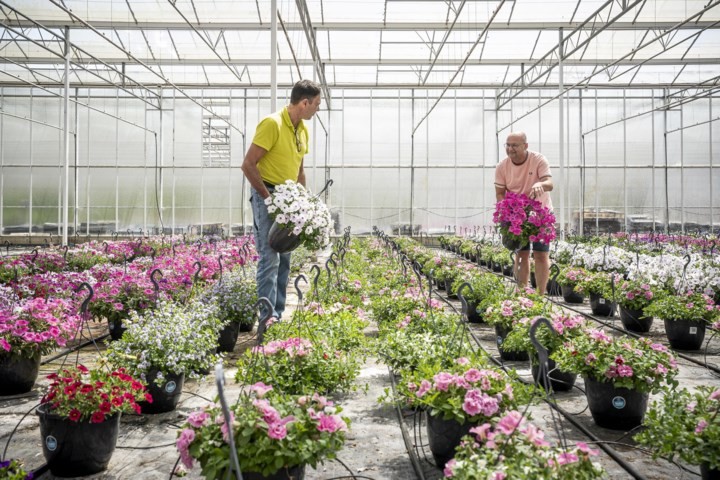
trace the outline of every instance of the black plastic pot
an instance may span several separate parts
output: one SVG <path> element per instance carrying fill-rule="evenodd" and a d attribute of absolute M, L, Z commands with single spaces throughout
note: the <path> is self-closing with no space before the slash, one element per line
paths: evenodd
<path fill-rule="evenodd" d="M 255 324 L 254 319 L 251 321 L 238 323 L 239 327 L 239 332 L 251 332 Z"/>
<path fill-rule="evenodd" d="M 496 339 L 497 345 L 500 355 L 501 359 L 505 361 L 525 361 L 529 360 L 529 356 L 527 352 L 523 352 L 505 351 L 501 346 L 511 329 L 504 327 L 500 325 L 495 325 Z"/>
<path fill-rule="evenodd" d="M 165 375 L 162 383 L 158 386 L 154 381 L 158 373 L 158 369 L 151 369 L 146 376 L 146 380 L 148 385 L 148 392 L 152 395 L 153 402 L 138 402 L 141 408 L 141 414 L 154 414 L 168 412 L 175 409 L 179 401 L 181 395 L 184 382 L 185 374 L 169 374 Z"/>
<path fill-rule="evenodd" d="M 266 476 L 256 472 L 242 472 L 243 478 L 247 480 L 303 480 L 305 473 L 305 464 L 287 468 L 283 468 L 272 474 Z"/>
<path fill-rule="evenodd" d="M 571 390 L 575 383 L 577 378 L 577 374 L 572 372 L 565 372 L 557 369 L 555 361 L 551 359 L 548 359 L 549 373 L 545 378 L 539 379 L 539 369 L 540 371 L 539 361 L 532 362 L 531 370 L 533 378 L 536 384 L 548 391 L 551 386 L 553 391 L 558 392 Z M 549 376 L 549 382 L 547 381 Z"/>
<path fill-rule="evenodd" d="M 506 265 L 502 266 L 502 271 L 503 275 L 509 277 L 513 277 L 513 266 L 511 263 L 510 265 Z"/>
<path fill-rule="evenodd" d="M 292 233 L 292 229 L 285 228 L 276 222 L 274 222 L 268 233 L 268 245 L 274 250 L 279 253 L 288 253 L 300 246 L 301 240 L 299 236 Z"/>
<path fill-rule="evenodd" d="M 74 422 L 66 418 L 47 412 L 43 404 L 35 410 L 40 420 L 43 453 L 52 474 L 59 477 L 77 477 L 91 475 L 105 470 L 113 454 L 118 438 L 120 415 L 116 414 L 99 423 L 90 423 L 89 419 L 78 422 Z"/>
<path fill-rule="evenodd" d="M 653 317 L 643 316 L 643 310 L 633 310 L 620 306 L 620 318 L 624 328 L 627 330 L 638 333 L 645 333 L 649 331 L 653 322 Z"/>
<path fill-rule="evenodd" d="M 720 480 L 720 469 L 710 469 L 708 463 L 702 463 L 700 467 L 701 476 L 702 480 Z"/>
<path fill-rule="evenodd" d="M 586 395 L 589 409 L 595 422 L 598 426 L 610 429 L 627 431 L 640 425 L 646 412 L 649 394 L 625 388 L 616 388 L 612 382 L 599 382 L 589 377 L 584 377 L 585 381 Z"/>
<path fill-rule="evenodd" d="M 706 322 L 702 320 L 682 320 L 664 319 L 666 335 L 672 348 L 682 350 L 697 350 L 701 348 L 705 336 L 706 326 Z"/>
<path fill-rule="evenodd" d="M 522 242 L 514 236 L 508 235 L 504 235 L 501 237 L 502 245 L 507 249 L 512 251 L 516 251 L 524 246 Z"/>
<path fill-rule="evenodd" d="M 574 292 L 573 287 L 567 286 L 561 286 L 561 290 L 563 298 L 566 303 L 573 304 L 579 304 L 583 303 L 584 299 L 584 295 Z"/>
<path fill-rule="evenodd" d="M 2 351 L 4 352 L 0 353 L 0 396 L 5 396 L 16 395 L 29 392 L 32 388 L 38 375 L 41 356 L 37 355 L 29 358 Z"/>
<path fill-rule="evenodd" d="M 613 315 L 613 302 L 608 302 L 605 298 L 598 294 L 590 294 L 590 305 L 592 313 L 597 316 L 609 317 Z"/>
<path fill-rule="evenodd" d="M 218 341 L 218 345 L 217 352 L 232 352 L 234 349 L 236 344 L 240 329 L 240 323 L 231 321 L 220 331 Z"/>
<path fill-rule="evenodd" d="M 437 467 L 442 469 L 448 461 L 454 458 L 455 449 L 460 443 L 461 438 L 465 435 L 469 434 L 469 430 L 475 425 L 469 422 L 462 424 L 453 419 L 449 420 L 445 420 L 437 416 L 428 415 L 426 415 L 427 421 L 427 431 L 429 446 Z"/>
<path fill-rule="evenodd" d="M 115 320 L 109 320 L 108 323 L 111 341 L 115 341 L 119 340 L 127 329 L 123 325 L 122 320 L 117 319 Z"/>
<path fill-rule="evenodd" d="M 469 323 L 482 323 L 483 321 L 481 314 L 477 310 L 477 303 L 470 301 L 467 302 L 468 312 L 467 311 L 468 318 Z"/>
<path fill-rule="evenodd" d="M 559 284 L 558 284 L 556 280 L 549 279 L 547 285 L 547 291 L 548 295 L 554 296 L 558 296 L 561 295 L 561 288 Z"/>

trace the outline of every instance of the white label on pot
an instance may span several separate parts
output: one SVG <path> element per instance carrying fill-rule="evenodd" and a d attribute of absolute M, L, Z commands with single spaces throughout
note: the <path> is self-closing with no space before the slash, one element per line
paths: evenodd
<path fill-rule="evenodd" d="M 498 336 L 497 339 L 497 344 L 498 346 L 502 345 L 503 341 L 503 338 L 500 336 Z"/>
<path fill-rule="evenodd" d="M 621 396 L 617 396 L 612 399 L 612 404 L 614 408 L 618 409 L 622 409 L 626 406 L 626 401 L 623 396 L 622 398 Z"/>
<path fill-rule="evenodd" d="M 176 387 L 177 386 L 175 381 L 169 381 L 165 386 L 165 390 L 167 393 L 171 393 L 175 391 Z"/>
<path fill-rule="evenodd" d="M 600 298 L 599 300 L 599 304 L 605 304 L 606 302 L 605 298 Z"/>
<path fill-rule="evenodd" d="M 49 451 L 55 451 L 57 447 L 57 441 L 55 437 L 51 435 L 49 435 L 48 437 L 47 435 L 45 442 L 46 446 Z"/>
<path fill-rule="evenodd" d="M 690 335 L 694 335 L 697 334 L 697 327 L 689 327 L 689 333 Z"/>

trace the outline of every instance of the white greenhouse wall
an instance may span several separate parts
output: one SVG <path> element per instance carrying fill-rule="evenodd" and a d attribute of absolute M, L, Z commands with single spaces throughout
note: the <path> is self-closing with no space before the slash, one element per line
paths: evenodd
<path fill-rule="evenodd" d="M 510 130 L 525 130 L 531 149 L 541 151 L 549 159 L 557 184 L 552 196 L 558 218 L 565 218 L 568 231 L 580 228 L 579 212 L 585 209 L 585 233 L 603 229 L 594 211 L 616 218 L 623 228 L 631 229 L 637 221 L 663 231 L 667 219 L 671 230 L 718 227 L 720 175 L 716 157 L 720 151 L 719 98 L 703 98 L 673 109 L 621 120 L 660 107 L 663 99 L 661 90 L 574 90 L 565 97 L 562 133 L 557 100 L 537 108 L 557 93 L 547 90 L 526 91 L 501 110 L 496 110 L 492 91 L 452 90 L 435 106 L 440 90 L 333 90 L 332 112 L 323 111 L 311 123 L 311 153 L 304 159 L 309 188 L 318 193 L 330 177 L 334 182 L 327 196 L 330 207 L 339 213 L 340 227 L 352 226 L 355 232 L 367 232 L 375 225 L 389 230 L 395 225 L 413 224 L 430 233 L 490 225 L 494 201 L 494 167 L 505 154 L 501 146 Z M 138 99 L 111 89 L 79 90 L 78 101 L 92 107 L 70 105 L 71 131 L 77 130 L 78 153 L 71 147 L 70 221 L 83 235 L 92 222 L 110 222 L 112 230 L 159 231 L 161 221 L 166 230 L 185 231 L 218 225 L 251 226 L 248 188 L 239 167 L 259 120 L 270 111 L 267 90 L 202 90 L 188 93 L 211 106 L 211 97 L 230 98 L 230 165 L 204 167 L 202 160 L 202 108 L 186 98 L 163 91 L 162 113 Z M 0 224 L 5 230 L 59 233 L 62 168 L 62 99 L 27 89 L 5 87 L 0 92 L 3 111 L 12 114 L 0 116 Z M 565 176 L 561 178 L 560 139 L 563 143 Z M 287 103 L 288 90 L 279 91 L 278 105 Z"/>

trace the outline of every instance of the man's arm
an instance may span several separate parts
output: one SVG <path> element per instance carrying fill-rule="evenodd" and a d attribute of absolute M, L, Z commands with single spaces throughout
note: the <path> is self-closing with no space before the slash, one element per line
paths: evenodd
<path fill-rule="evenodd" d="M 506 191 L 506 187 L 502 186 L 504 187 L 498 186 L 496 183 L 495 187 L 496 195 L 496 200 L 497 202 L 501 201 L 505 199 Z"/>
<path fill-rule="evenodd" d="M 532 186 L 530 194 L 530 198 L 537 198 L 545 192 L 553 191 L 554 186 L 551 176 L 547 176 L 542 178 Z"/>
<path fill-rule="evenodd" d="M 251 143 L 243 162 L 241 169 L 252 187 L 260 194 L 263 199 L 267 198 L 271 195 L 264 184 L 260 173 L 257 167 L 258 163 L 268 151 L 252 143 Z"/>
<path fill-rule="evenodd" d="M 306 181 L 304 169 L 304 157 L 300 165 L 297 182 L 304 186 L 305 188 L 306 184 Z"/>

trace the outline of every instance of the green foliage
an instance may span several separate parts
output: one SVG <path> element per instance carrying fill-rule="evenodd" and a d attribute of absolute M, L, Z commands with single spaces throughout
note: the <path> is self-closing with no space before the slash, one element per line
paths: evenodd
<path fill-rule="evenodd" d="M 326 342 L 321 340 L 313 342 L 304 338 L 294 337 L 284 340 L 276 340 L 246 351 L 237 363 L 238 369 L 235 380 L 241 383 L 262 382 L 273 385 L 277 391 L 289 394 L 304 394 L 314 392 L 324 394 L 353 391 L 358 388 L 354 381 L 360 372 L 360 360 L 356 352 L 346 352 L 333 348 Z"/>
<path fill-rule="evenodd" d="M 152 367 L 156 368 L 165 375 L 170 373 L 191 375 L 195 372 L 211 368 L 216 362 L 218 357 L 214 353 L 217 346 L 217 340 L 222 324 L 217 317 L 217 307 L 193 300 L 186 306 L 170 302 L 160 302 L 157 309 L 147 311 L 142 315 L 132 312 L 127 322 L 127 329 L 120 340 L 110 342 L 107 352 L 111 364 L 127 368 L 133 376 L 145 376 Z M 159 375 L 155 382 L 161 383 L 163 378 Z"/>
<path fill-rule="evenodd" d="M 92 249 L 86 249 L 84 250 L 77 250 L 67 254 L 67 268 L 70 270 L 81 272 L 89 269 L 98 264 L 110 263 L 110 257 Z"/>
<path fill-rule="evenodd" d="M 369 342 L 363 331 L 368 326 L 369 322 L 359 317 L 350 308 L 342 307 L 338 309 L 324 309 L 318 304 L 310 304 L 304 311 L 296 310 L 291 321 L 286 321 L 272 325 L 265 334 L 265 340 L 280 340 L 293 337 L 303 337 L 321 339 L 333 350 L 337 349 L 346 352 L 362 352 L 367 350 Z"/>
<path fill-rule="evenodd" d="M 0 479 L 7 480 L 30 480 L 34 477 L 32 474 L 25 471 L 22 466 L 21 462 L 17 460 L 6 460 L 4 461 L 0 461 Z"/>
<path fill-rule="evenodd" d="M 592 294 L 599 295 L 607 299 L 612 299 L 612 284 L 617 283 L 619 279 L 618 275 L 610 272 L 602 272 L 587 272 L 575 286 L 574 290 L 578 293 L 589 295 Z"/>
<path fill-rule="evenodd" d="M 646 279 L 639 278 L 637 279 L 620 281 L 616 288 L 616 295 L 614 299 L 620 306 L 630 310 L 643 310 L 651 304 L 656 298 L 656 294 L 655 290 Z"/>
<path fill-rule="evenodd" d="M 544 432 L 528 422 L 518 411 L 512 411 L 503 418 L 471 429 L 472 436 L 464 436 L 454 458 L 446 464 L 445 473 L 446 478 L 462 480 L 496 479 L 500 478 L 515 479 L 542 479 L 587 480 L 603 477 L 605 472 L 599 464 L 592 461 L 591 457 L 599 454 L 599 450 L 590 449 L 585 443 L 580 442 L 574 447 L 568 449 L 552 446 L 544 439 Z"/>
<path fill-rule="evenodd" d="M 437 360 L 419 365 L 415 371 L 404 373 L 397 387 L 397 396 L 410 407 L 427 409 L 429 415 L 441 417 L 446 420 L 453 419 L 463 424 L 467 421 L 477 423 L 484 421 L 529 402 L 536 388 L 525 385 L 502 370 L 490 367 L 481 359 L 457 358 L 448 367 L 447 362 Z"/>
<path fill-rule="evenodd" d="M 417 333 L 406 329 L 400 329 L 385 336 L 382 341 L 378 343 L 378 354 L 382 361 L 396 373 L 401 374 L 414 371 L 422 364 L 437 361 L 447 360 L 446 364 L 459 357 L 469 357 L 473 355 L 472 347 L 464 336 L 454 339 L 445 334 L 441 334 L 430 332 Z"/>
<path fill-rule="evenodd" d="M 231 410 L 234 441 L 242 473 L 253 472 L 268 476 L 283 468 L 308 465 L 314 468 L 322 461 L 335 458 L 336 453 L 343 447 L 350 420 L 340 416 L 342 410 L 318 395 L 298 397 L 280 394 L 272 391 L 262 398 L 258 395 L 242 394 Z M 209 480 L 223 480 L 228 478 L 230 466 L 230 453 L 224 416 L 219 406 L 215 405 L 191 414 L 179 435 L 177 444 L 183 463 L 192 468 L 194 458 L 200 462 L 203 476 Z"/>
<path fill-rule="evenodd" d="M 47 393 L 43 396 L 41 403 L 47 408 L 47 412 L 68 419 L 73 422 L 88 420 L 92 423 L 101 423 L 108 417 L 120 413 L 140 412 L 140 408 L 136 402 L 148 400 L 151 395 L 145 393 L 146 388 L 144 384 L 138 381 L 121 369 L 111 372 L 101 369 L 89 370 L 82 364 L 62 369 L 59 373 L 51 373 L 47 378 L 51 380 Z"/>
<path fill-rule="evenodd" d="M 557 278 L 557 283 L 561 286 L 571 287 L 575 288 L 578 284 L 584 280 L 588 273 L 585 269 L 578 267 L 570 266 L 566 266 L 561 269 L 559 274 Z"/>
<path fill-rule="evenodd" d="M 529 294 L 510 298 L 499 296 L 495 297 L 494 300 L 483 314 L 484 320 L 491 325 L 499 325 L 504 328 L 512 328 L 513 324 L 524 318 L 533 318 L 539 315 L 544 315 L 547 311 L 549 314 L 549 305 L 541 296 L 533 294 Z"/>
<path fill-rule="evenodd" d="M 477 305 L 477 311 L 482 314 L 492 302 L 496 301 L 498 296 L 505 296 L 505 286 L 499 277 L 490 273 L 478 273 L 471 276 L 467 280 L 472 290 L 466 289 L 462 292 L 467 302 Z"/>
<path fill-rule="evenodd" d="M 217 315 L 223 325 L 234 322 L 247 326 L 254 324 L 255 320 L 255 305 L 257 301 L 257 289 L 255 279 L 245 273 L 240 268 L 236 269 L 226 274 L 221 281 L 212 283 L 201 296 L 204 302 L 211 302 L 217 305 Z"/>
<path fill-rule="evenodd" d="M 656 400 L 646 414 L 643 424 L 647 428 L 634 437 L 636 441 L 652 449 L 654 458 L 660 456 L 672 458 L 679 457 L 685 462 L 696 465 L 706 463 L 710 469 L 720 469 L 720 407 L 720 388 L 708 386 L 699 386 L 696 392 L 691 392 L 685 389 L 672 391 L 666 388 L 662 397 Z"/>
<path fill-rule="evenodd" d="M 555 351 L 551 356 L 560 370 L 577 373 L 583 376 L 592 378 L 599 382 L 611 383 L 618 388 L 626 388 L 644 392 L 657 392 L 663 384 L 678 385 L 674 378 L 677 374 L 676 360 L 665 346 L 657 344 L 646 338 L 637 339 L 625 336 L 613 339 L 600 330 L 587 330 L 587 334 L 574 338 Z"/>
<path fill-rule="evenodd" d="M 381 326 L 394 322 L 400 316 L 404 316 L 416 309 L 423 310 L 425 302 L 423 298 L 418 296 L 408 296 L 402 295 L 397 290 L 387 291 L 387 289 L 381 289 L 378 295 L 371 298 L 371 307 L 375 321 Z"/>
<path fill-rule="evenodd" d="M 674 320 L 704 320 L 709 321 L 717 316 L 720 306 L 716 306 L 712 298 L 702 293 L 689 293 L 677 295 L 664 291 L 658 294 L 656 299 L 645 310 L 645 314 L 663 319 Z"/>
<path fill-rule="evenodd" d="M 548 328 L 545 324 L 541 324 L 536 331 L 536 339 L 551 353 L 560 348 L 565 342 L 584 334 L 583 330 L 587 325 L 582 315 L 573 316 L 562 313 L 549 314 L 546 318 L 551 322 L 553 329 Z M 539 317 L 522 319 L 514 324 L 512 329 L 502 343 L 503 351 L 528 352 L 534 360 L 536 351 L 530 340 L 530 329 Z"/>

